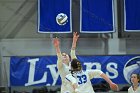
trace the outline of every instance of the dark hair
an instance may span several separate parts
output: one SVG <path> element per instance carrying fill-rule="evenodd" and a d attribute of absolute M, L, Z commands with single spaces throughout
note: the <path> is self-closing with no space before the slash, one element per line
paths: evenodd
<path fill-rule="evenodd" d="M 79 60 L 77 59 L 72 59 L 71 64 L 72 70 L 74 71 L 78 71 L 82 70 L 82 66 Z"/>
<path fill-rule="evenodd" d="M 137 76 L 138 81 L 139 79 L 138 83 L 140 83 L 140 74 L 136 73 L 132 73 L 131 76 L 134 74 L 138 75 Z M 132 82 L 131 81 L 131 77 L 130 80 L 131 84 Z"/>
<path fill-rule="evenodd" d="M 137 82 L 140 83 L 140 74 L 137 74 L 137 77 L 139 81 Z"/>

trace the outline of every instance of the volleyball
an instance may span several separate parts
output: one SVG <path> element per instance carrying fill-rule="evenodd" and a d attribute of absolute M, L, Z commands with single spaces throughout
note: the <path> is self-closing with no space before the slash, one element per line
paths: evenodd
<path fill-rule="evenodd" d="M 66 14 L 62 13 L 59 13 L 56 17 L 56 21 L 58 25 L 64 25 L 68 22 L 68 18 Z"/>

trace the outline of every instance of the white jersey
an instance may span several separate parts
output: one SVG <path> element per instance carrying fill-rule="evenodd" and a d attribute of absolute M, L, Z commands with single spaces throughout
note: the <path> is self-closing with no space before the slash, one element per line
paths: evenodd
<path fill-rule="evenodd" d="M 76 83 L 78 84 L 78 88 L 77 88 L 79 92 L 80 93 L 96 93 L 94 91 L 90 80 L 95 76 L 100 76 L 103 72 L 99 70 L 85 70 L 87 71 L 82 71 L 72 74 L 68 74 L 66 77 L 66 78 L 69 82 L 73 84 Z"/>
<path fill-rule="evenodd" d="M 132 86 L 128 89 L 128 93 L 140 93 L 140 86 L 138 86 L 138 88 L 134 91 Z"/>
<path fill-rule="evenodd" d="M 58 71 L 60 75 L 62 83 L 61 88 L 61 93 L 74 93 L 74 89 L 73 88 L 69 82 L 70 81 L 68 81 L 65 79 L 66 75 L 70 74 L 70 70 L 69 72 L 70 68 L 70 66 L 66 65 L 62 62 L 62 56 L 58 54 L 57 57 L 58 55 L 57 65 Z M 71 50 L 71 56 L 72 58 L 76 58 L 75 54 L 75 50 Z M 61 65 L 62 65 L 62 66 L 61 67 Z"/>
<path fill-rule="evenodd" d="M 62 70 L 61 68 L 59 71 L 62 82 L 61 89 L 61 93 L 74 93 L 74 90 L 70 83 L 65 79 L 66 78 L 64 77 L 70 73 L 69 68 L 67 65 L 63 64 Z"/>

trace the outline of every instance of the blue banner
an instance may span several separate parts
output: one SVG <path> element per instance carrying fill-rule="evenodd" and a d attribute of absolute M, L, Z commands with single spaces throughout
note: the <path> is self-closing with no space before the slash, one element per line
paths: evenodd
<path fill-rule="evenodd" d="M 73 1 L 69 0 L 38 0 L 38 32 L 41 33 L 71 33 L 72 29 L 72 25 L 70 24 L 72 24 L 71 19 L 72 21 L 71 17 L 72 13 L 71 15 L 71 2 Z"/>
<path fill-rule="evenodd" d="M 44 85 L 48 86 L 61 85 L 61 79 L 60 77 L 56 66 L 57 58 L 56 56 L 44 56 L 42 57 L 11 57 L 10 62 L 10 86 L 29 86 L 34 85 L 32 86 Z M 89 69 L 97 69 L 102 70 L 105 74 L 109 76 L 110 79 L 114 82 L 118 84 L 126 84 L 130 82 L 130 75 L 135 72 L 136 73 L 140 73 L 140 56 L 128 55 L 129 56 L 123 55 L 121 56 L 77 56 L 78 58 L 81 62 L 84 70 Z M 93 79 L 92 80 L 92 84 L 95 84 L 100 82 L 103 80 L 100 78 L 95 78 Z"/>
<path fill-rule="evenodd" d="M 140 0 L 124 0 L 124 31 L 131 32 L 140 32 Z"/>
<path fill-rule="evenodd" d="M 80 21 L 81 21 L 80 23 L 80 27 L 81 33 L 106 33 L 115 32 L 114 21 L 114 5 L 113 1 L 115 0 L 80 0 L 81 2 Z"/>

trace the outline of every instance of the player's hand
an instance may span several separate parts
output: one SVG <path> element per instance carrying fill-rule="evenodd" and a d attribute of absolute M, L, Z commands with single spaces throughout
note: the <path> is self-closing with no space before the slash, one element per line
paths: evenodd
<path fill-rule="evenodd" d="M 57 38 L 53 38 L 53 43 L 54 47 L 59 47 L 59 45 L 60 43 L 58 38 L 56 37 Z"/>
<path fill-rule="evenodd" d="M 75 89 L 75 93 L 79 93 L 81 92 L 77 89 Z"/>
<path fill-rule="evenodd" d="M 112 84 L 111 82 L 110 87 L 113 91 L 119 91 L 119 88 L 117 84 L 113 83 Z"/>
<path fill-rule="evenodd" d="M 77 41 L 79 37 L 78 33 L 76 32 L 74 32 L 73 35 L 73 41 L 77 42 Z"/>

